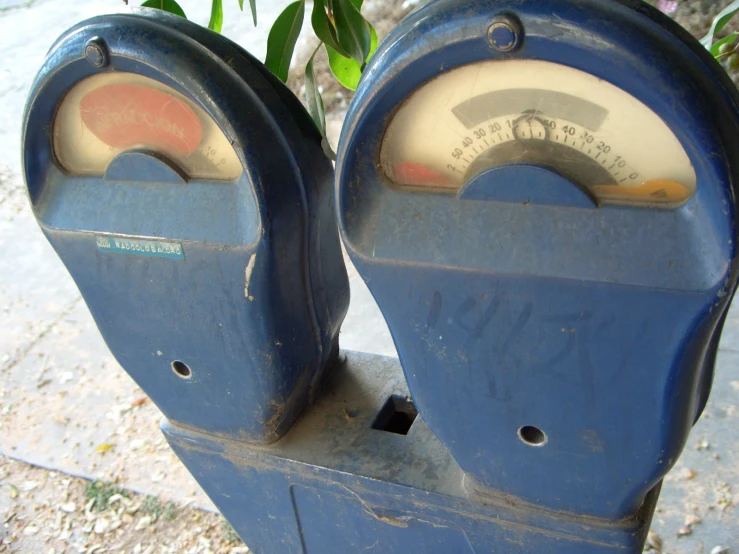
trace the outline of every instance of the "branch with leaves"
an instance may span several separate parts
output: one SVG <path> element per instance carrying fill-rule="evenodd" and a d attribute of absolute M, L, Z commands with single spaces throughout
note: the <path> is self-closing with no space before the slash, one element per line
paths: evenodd
<path fill-rule="evenodd" d="M 710 50 L 711 54 L 719 61 L 725 61 L 729 68 L 733 70 L 739 69 L 739 44 L 737 40 L 739 37 L 739 33 L 733 32 L 715 42 L 714 36 L 720 32 L 739 11 L 739 0 L 735 0 L 720 12 L 714 20 L 708 33 L 701 40 L 702 45 Z"/>
<path fill-rule="evenodd" d="M 324 104 L 316 83 L 314 68 L 314 57 L 322 47 L 326 50 L 331 71 L 341 84 L 352 91 L 356 89 L 366 64 L 377 49 L 378 37 L 375 29 L 361 14 L 362 0 L 314 0 L 310 21 L 313 31 L 320 42 L 305 67 L 305 99 L 308 110 L 324 139 L 324 148 L 332 156 L 326 140 L 326 128 Z M 286 7 L 274 22 L 268 37 L 265 65 L 282 81 L 286 82 L 298 38 L 302 30 L 306 8 L 306 0 L 297 0 Z M 142 6 L 160 9 L 185 18 L 185 12 L 176 0 L 146 0 Z M 221 33 L 223 21 L 223 0 L 212 0 L 211 14 L 208 28 Z M 249 0 L 253 23 L 257 26 L 257 11 L 256 0 Z M 244 10 L 244 0 L 238 0 L 240 9 Z"/>

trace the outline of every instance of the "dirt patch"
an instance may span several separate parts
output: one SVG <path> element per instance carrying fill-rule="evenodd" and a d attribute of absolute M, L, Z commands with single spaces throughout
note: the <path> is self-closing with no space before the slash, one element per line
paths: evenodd
<path fill-rule="evenodd" d="M 248 549 L 221 515 L 203 511 L 123 490 L 113 483 L 92 482 L 45 470 L 0 456 L 0 553 L 37 554 L 99 554 L 117 552 L 135 554 L 248 554 Z"/>

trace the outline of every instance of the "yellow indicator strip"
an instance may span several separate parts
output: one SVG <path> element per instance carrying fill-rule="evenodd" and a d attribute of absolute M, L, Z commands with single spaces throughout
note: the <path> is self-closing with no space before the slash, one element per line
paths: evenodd
<path fill-rule="evenodd" d="M 600 202 L 614 201 L 619 202 L 629 202 L 651 204 L 675 204 L 683 202 L 691 196 L 692 192 L 689 188 L 675 181 L 662 179 L 645 182 L 637 186 L 599 185 L 592 186 L 592 192 Z"/>

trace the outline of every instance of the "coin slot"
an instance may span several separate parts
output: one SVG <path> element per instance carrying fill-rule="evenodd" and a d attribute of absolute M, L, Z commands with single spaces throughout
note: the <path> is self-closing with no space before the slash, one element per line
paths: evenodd
<path fill-rule="evenodd" d="M 397 395 L 392 395 L 387 400 L 375 419 L 372 429 L 403 435 L 407 435 L 418 414 L 414 404 L 410 398 Z"/>
<path fill-rule="evenodd" d="M 172 369 L 177 376 L 184 379 L 192 379 L 192 371 L 188 365 L 181 361 L 176 360 L 171 363 Z"/>
<path fill-rule="evenodd" d="M 548 440 L 547 435 L 540 429 L 534 426 L 523 426 L 518 431 L 519 438 L 527 445 L 539 447 L 545 445 Z"/>

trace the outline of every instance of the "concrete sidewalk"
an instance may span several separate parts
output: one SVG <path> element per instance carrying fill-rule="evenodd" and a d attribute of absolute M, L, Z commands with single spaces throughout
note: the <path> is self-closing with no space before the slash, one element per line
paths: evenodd
<path fill-rule="evenodd" d="M 212 505 L 166 445 L 157 427 L 161 416 L 109 354 L 72 280 L 38 229 L 27 204 L 20 172 L 20 138 L 21 118 L 27 92 L 49 46 L 65 29 L 87 17 L 124 8 L 116 0 L 83 0 L 75 3 L 41 0 L 23 8 L 0 11 L 0 233 L 0 421 L 0 453 L 73 475 L 116 481 L 131 489 L 212 509 Z M 732 310 L 721 345 L 713 396 L 705 413 L 692 434 L 682 458 L 665 483 L 654 529 L 662 538 L 664 553 L 707 553 L 720 544 L 739 554 L 739 526 L 736 509 L 732 504 L 732 490 L 739 491 L 739 333 L 739 311 Z M 395 356 L 393 344 L 378 308 L 359 277 L 351 271 L 352 305 L 341 335 L 341 348 Z M 236 2 L 226 2 L 225 33 L 262 59 L 270 23 L 288 1 L 261 2 L 260 25 L 255 31 L 249 13 L 239 14 Z M 201 23 L 208 22 L 208 2 L 182 3 L 191 19 Z M 681 528 L 691 530 L 691 534 L 676 538 Z M 700 517 L 702 524 L 685 524 Z"/>

